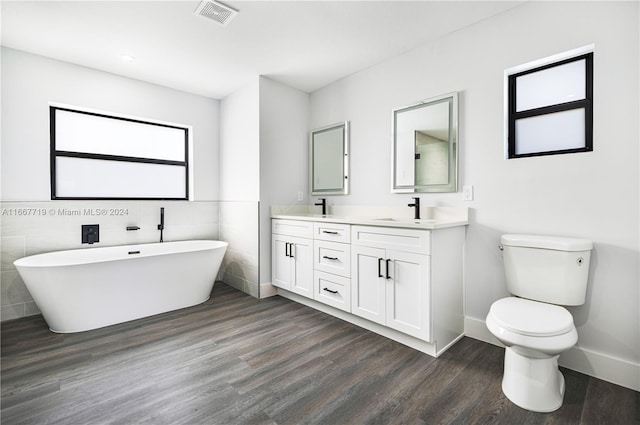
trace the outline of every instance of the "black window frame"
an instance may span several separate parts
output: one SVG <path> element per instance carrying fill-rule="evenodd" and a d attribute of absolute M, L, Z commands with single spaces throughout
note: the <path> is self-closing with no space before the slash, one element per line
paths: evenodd
<path fill-rule="evenodd" d="M 189 200 L 189 127 L 152 122 L 139 119 L 122 117 L 101 113 L 85 111 L 66 107 L 56 106 L 50 105 L 50 178 L 51 200 L 147 200 L 182 201 Z M 158 164 L 163 165 L 183 166 L 185 174 L 185 197 L 80 197 L 56 196 L 56 158 L 65 157 L 136 163 Z M 126 156 L 69 151 L 56 150 L 56 112 L 58 110 L 136 123 L 182 130 L 184 131 L 184 161 L 167 160 L 151 158 Z"/>
<path fill-rule="evenodd" d="M 508 159 L 585 152 L 593 152 L 593 52 L 584 54 L 512 74 L 508 76 Z M 515 129 L 517 120 L 577 109 L 585 109 L 585 147 L 576 148 L 516 154 L 516 134 Z M 529 74 L 563 65 L 585 59 L 585 98 L 578 100 L 535 108 L 517 112 L 516 108 L 517 78 Z"/>

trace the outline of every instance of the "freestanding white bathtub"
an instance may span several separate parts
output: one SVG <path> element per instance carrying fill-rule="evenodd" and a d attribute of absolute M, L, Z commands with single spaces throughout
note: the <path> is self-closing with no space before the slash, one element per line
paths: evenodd
<path fill-rule="evenodd" d="M 70 333 L 90 330 L 199 304 L 208 300 L 228 244 L 222 241 L 191 240 L 184 241 L 82 249 L 54 252 L 30 256 L 19 259 L 14 264 L 51 330 L 58 333 Z"/>

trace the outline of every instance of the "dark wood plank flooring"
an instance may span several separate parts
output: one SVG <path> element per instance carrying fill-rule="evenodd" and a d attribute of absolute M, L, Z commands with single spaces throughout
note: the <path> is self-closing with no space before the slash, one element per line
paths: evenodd
<path fill-rule="evenodd" d="M 528 412 L 510 403 L 501 392 L 503 349 L 466 337 L 437 359 L 330 316 L 277 296 L 258 301 L 220 282 L 216 284 L 211 299 L 202 305 L 93 331 L 63 335 L 49 332 L 41 315 L 2 323 L 1 424 L 382 424 L 639 424 L 639 393 L 569 370 L 563 370 L 567 385 L 564 406 L 556 412 L 545 414 Z"/>

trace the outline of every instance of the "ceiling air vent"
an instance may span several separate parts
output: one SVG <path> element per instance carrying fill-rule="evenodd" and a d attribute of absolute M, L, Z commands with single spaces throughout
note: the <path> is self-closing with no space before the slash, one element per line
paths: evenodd
<path fill-rule="evenodd" d="M 225 26 L 238 14 L 238 11 L 231 8 L 217 1 L 203 0 L 194 12 L 195 15 L 202 16 Z"/>

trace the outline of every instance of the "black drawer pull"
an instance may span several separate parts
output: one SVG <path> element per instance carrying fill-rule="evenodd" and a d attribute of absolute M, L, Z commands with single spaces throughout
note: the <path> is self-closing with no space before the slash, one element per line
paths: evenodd
<path fill-rule="evenodd" d="M 323 256 L 322 258 L 334 261 L 338 260 L 338 258 L 336 257 Z"/>
<path fill-rule="evenodd" d="M 337 235 L 339 233 L 336 231 L 331 231 L 323 230 L 322 233 L 329 234 Z"/>
<path fill-rule="evenodd" d="M 140 254 L 140 251 L 138 250 L 134 251 L 128 251 L 129 256 L 130 255 L 135 254 Z"/>
<path fill-rule="evenodd" d="M 324 289 L 323 287 L 323 290 L 333 294 L 337 294 L 338 292 L 339 291 L 334 291 L 329 289 L 325 287 Z"/>

